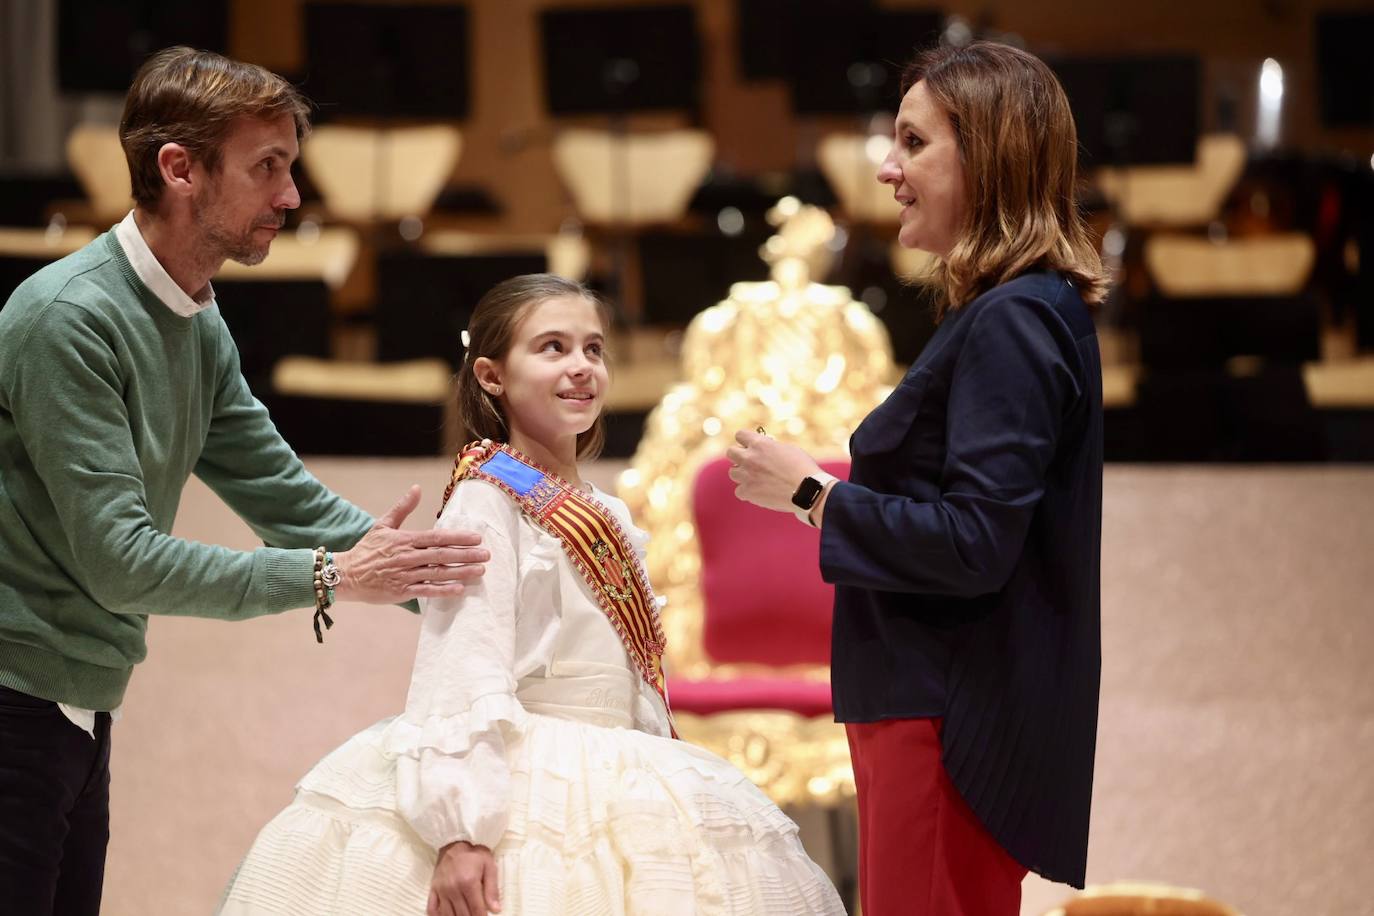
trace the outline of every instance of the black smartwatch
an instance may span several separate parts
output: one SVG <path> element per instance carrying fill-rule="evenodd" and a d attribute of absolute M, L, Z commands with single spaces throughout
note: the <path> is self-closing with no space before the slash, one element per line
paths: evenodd
<path fill-rule="evenodd" d="M 791 497 L 791 502 L 794 507 L 794 512 L 801 521 L 812 524 L 809 514 L 828 484 L 838 479 L 821 471 L 803 479 Z"/>

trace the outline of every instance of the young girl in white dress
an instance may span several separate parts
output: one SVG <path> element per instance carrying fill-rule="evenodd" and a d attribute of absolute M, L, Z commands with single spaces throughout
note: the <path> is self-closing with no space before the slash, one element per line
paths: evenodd
<path fill-rule="evenodd" d="M 224 895 L 221 914 L 393 914 L 545 916 L 671 916 L 843 914 L 842 904 L 824 873 L 805 855 L 794 824 L 740 772 L 716 756 L 675 738 L 663 688 L 662 631 L 642 563 L 647 536 L 633 526 L 624 503 L 582 481 L 576 461 L 596 455 L 603 436 L 600 416 L 608 386 L 603 308 L 583 287 L 548 274 L 509 279 L 484 296 L 471 318 L 467 358 L 458 382 L 461 419 L 475 444 L 461 454 L 437 525 L 479 531 L 492 556 L 484 574 L 459 597 L 427 601 L 405 712 L 353 736 L 300 780 L 294 801 L 262 830 Z"/>

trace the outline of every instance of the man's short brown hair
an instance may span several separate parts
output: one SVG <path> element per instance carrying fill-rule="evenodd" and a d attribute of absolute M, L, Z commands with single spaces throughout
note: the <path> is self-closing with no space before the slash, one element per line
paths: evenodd
<path fill-rule="evenodd" d="M 166 143 L 178 143 L 212 172 L 219 166 L 222 145 L 234 121 L 243 117 L 272 119 L 289 114 L 295 122 L 298 141 L 310 132 L 309 103 L 292 84 L 260 66 L 238 62 L 215 53 L 177 46 L 154 53 L 138 70 L 127 96 L 119 131 L 130 172 L 134 200 L 142 207 L 156 209 L 165 185 L 158 164 L 158 152 Z"/>

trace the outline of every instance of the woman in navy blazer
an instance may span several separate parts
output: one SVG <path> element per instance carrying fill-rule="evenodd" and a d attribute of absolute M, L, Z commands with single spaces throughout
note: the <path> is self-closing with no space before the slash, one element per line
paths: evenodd
<path fill-rule="evenodd" d="M 853 433 L 851 480 L 836 482 L 799 448 L 744 431 L 730 452 L 739 498 L 797 515 L 822 529 L 819 563 L 825 580 L 836 585 L 831 676 L 836 718 L 846 724 L 855 770 L 860 816 L 860 889 L 865 914 L 1017 914 L 1026 870 L 1082 887 L 1085 870 L 1100 670 L 1099 576 L 1102 462 L 1101 366 L 1090 308 L 1106 291 L 1101 265 L 1074 201 L 1078 142 L 1067 100 L 1053 74 L 1038 58 L 1007 46 L 979 42 L 927 51 L 907 68 L 892 147 L 878 174 L 901 206 L 899 242 L 940 256 L 932 282 L 941 297 L 938 331 L 894 391 Z"/>

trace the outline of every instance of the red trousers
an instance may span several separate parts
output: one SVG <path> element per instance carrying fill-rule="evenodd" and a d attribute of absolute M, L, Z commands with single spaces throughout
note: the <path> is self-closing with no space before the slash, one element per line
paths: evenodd
<path fill-rule="evenodd" d="M 845 724 L 856 778 L 859 819 L 859 879 L 863 916 L 1019 916 L 1022 881 L 1028 871 L 1000 847 L 957 792 L 942 765 L 939 717 Z"/>

